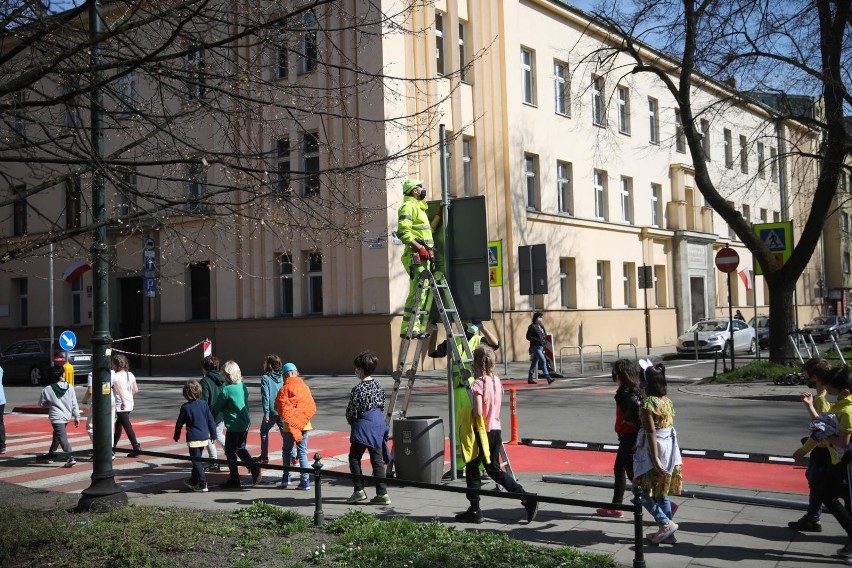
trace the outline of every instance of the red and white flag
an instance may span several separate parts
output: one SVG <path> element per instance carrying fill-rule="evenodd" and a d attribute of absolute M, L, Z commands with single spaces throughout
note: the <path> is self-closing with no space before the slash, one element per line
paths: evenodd
<path fill-rule="evenodd" d="M 752 283 L 752 279 L 750 271 L 747 269 L 743 269 L 745 270 L 739 272 L 739 276 L 743 283 L 745 287 L 746 291 L 751 291 L 753 286 Z"/>

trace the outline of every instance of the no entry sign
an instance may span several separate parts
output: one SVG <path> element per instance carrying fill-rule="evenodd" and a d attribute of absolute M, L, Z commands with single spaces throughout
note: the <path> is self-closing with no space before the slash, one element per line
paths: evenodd
<path fill-rule="evenodd" d="M 718 269 L 723 272 L 728 273 L 735 271 L 737 269 L 739 262 L 739 255 L 733 248 L 722 248 L 717 253 L 715 257 L 715 264 Z"/>

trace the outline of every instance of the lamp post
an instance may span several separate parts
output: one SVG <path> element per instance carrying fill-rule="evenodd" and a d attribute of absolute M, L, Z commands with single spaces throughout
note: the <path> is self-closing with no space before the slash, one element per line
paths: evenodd
<path fill-rule="evenodd" d="M 93 295 L 94 311 L 93 332 L 91 341 L 93 350 L 92 408 L 93 428 L 93 470 L 91 485 L 83 491 L 77 509 L 81 510 L 102 509 L 127 504 L 127 496 L 123 488 L 115 483 L 112 465 L 112 427 L 110 362 L 112 339 L 109 332 L 109 262 L 107 254 L 105 221 L 106 217 L 104 177 L 101 170 L 104 158 L 103 97 L 100 88 L 102 74 L 98 69 L 99 59 L 99 41 L 102 30 L 100 0 L 88 0 L 90 37 L 93 41 L 90 53 L 92 84 L 90 111 L 91 119 L 92 173 L 93 243 L 91 249 L 93 273 Z"/>

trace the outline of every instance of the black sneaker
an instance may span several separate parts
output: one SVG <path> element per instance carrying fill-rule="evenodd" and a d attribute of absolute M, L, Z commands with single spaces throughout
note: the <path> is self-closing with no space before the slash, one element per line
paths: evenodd
<path fill-rule="evenodd" d="M 483 517 L 480 509 L 468 509 L 467 511 L 455 515 L 455 519 L 457 522 L 461 522 L 479 524 L 483 522 Z"/>
<path fill-rule="evenodd" d="M 208 472 L 218 472 L 222 471 L 221 465 L 217 463 L 212 464 L 208 465 L 203 469 Z"/>
<path fill-rule="evenodd" d="M 538 384 L 536 380 L 532 379 L 528 379 L 528 384 L 534 384 L 532 385 Z"/>
<path fill-rule="evenodd" d="M 138 444 L 134 446 L 133 447 L 132 451 L 128 453 L 127 457 L 131 458 L 140 456 L 141 454 L 141 446 Z"/>
<path fill-rule="evenodd" d="M 529 523 L 533 522 L 538 512 L 539 502 L 535 499 L 529 499 L 522 502 L 527 514 L 527 519 Z"/>
<path fill-rule="evenodd" d="M 241 489 L 241 482 L 239 478 L 233 479 L 235 478 L 230 478 L 218 486 L 222 489 Z"/>
<path fill-rule="evenodd" d="M 250 467 L 250 471 L 253 485 L 257 485 L 260 481 L 262 476 L 262 470 L 259 464 L 254 466 Z"/>
<path fill-rule="evenodd" d="M 822 526 L 820 522 L 812 519 L 806 515 L 796 521 L 788 522 L 788 528 L 802 532 L 822 532 Z"/>

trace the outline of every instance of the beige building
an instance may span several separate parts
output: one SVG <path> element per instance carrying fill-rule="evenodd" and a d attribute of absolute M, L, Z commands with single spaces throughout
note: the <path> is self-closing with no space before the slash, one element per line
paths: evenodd
<path fill-rule="evenodd" d="M 249 374 L 259 371 L 264 354 L 275 351 L 307 372 L 350 372 L 353 355 L 365 348 L 378 353 L 383 373 L 394 368 L 401 314 L 409 282 L 399 260 L 402 248 L 392 237 L 404 178 L 424 178 L 433 198 L 440 197 L 439 123 L 450 133 L 449 192 L 454 197 L 481 195 L 486 197 L 489 239 L 503 241 L 504 289 L 492 287 L 493 327 L 509 360 L 527 359 L 526 329 L 532 309 L 540 309 L 557 348 L 598 345 L 605 351 L 635 347 L 674 345 L 678 335 L 699 319 L 728 313 L 726 279 L 713 265 L 715 251 L 729 244 L 740 253 L 740 269 L 751 268 L 751 256 L 696 189 L 679 115 L 667 90 L 649 74 L 630 74 L 630 61 L 617 56 L 601 67 L 593 54 L 616 43 L 579 11 L 553 0 L 442 0 L 422 3 L 398 22 L 408 33 L 386 34 L 369 46 L 350 44 L 351 51 L 391 75 L 359 107 L 373 118 L 411 116 L 408 128 L 350 128 L 343 120 L 312 123 L 309 115 L 273 131 L 264 129 L 272 121 L 246 119 L 245 129 L 265 145 L 270 171 L 285 171 L 290 162 L 321 171 L 349 159 L 324 150 L 322 136 L 333 137 L 337 148 L 366 144 L 392 153 L 412 147 L 410 158 L 390 164 L 381 175 L 346 180 L 352 198 L 379 212 L 365 220 L 361 240 L 336 246 L 319 243 L 314 230 L 296 230 L 284 235 L 238 218 L 229 232 L 210 230 L 190 206 L 185 217 L 170 220 L 197 235 L 192 246 L 175 239 L 168 224 L 143 224 L 110 233 L 114 249 L 110 289 L 111 333 L 117 339 L 152 336 L 118 343 L 116 348 L 154 356 L 151 364 L 155 371 L 198 368 L 201 357 L 200 341 L 210 338 L 219 357 L 236 359 Z M 806 162 L 787 157 L 791 145 L 814 149 L 819 138 L 796 122 L 777 123 L 767 107 L 738 98 L 735 90 L 714 78 L 699 78 L 694 97 L 710 169 L 719 191 L 753 223 L 792 219 L 797 228 L 816 174 Z M 0 344 L 48 333 L 50 277 L 48 259 L 43 251 L 33 259 L 6 263 L 0 273 Z M 91 271 L 68 283 L 59 277 L 71 261 L 86 258 L 86 243 L 71 251 L 65 246 L 53 277 L 55 329 L 75 329 L 85 342 L 92 325 Z M 43 229 L 36 211 L 60 214 L 62 188 L 5 207 L 2 235 L 8 239 L 35 239 Z M 517 248 L 531 243 L 547 245 L 548 294 L 531 297 L 519 295 Z M 813 291 L 832 272 L 826 267 L 849 253 L 822 247 L 798 283 L 799 316 L 806 319 L 824 309 Z M 201 155 L 177 190 L 204 194 L 206 186 L 237 184 L 222 167 L 207 167 Z M 754 296 L 735 272 L 730 278 L 733 304 L 747 315 L 767 311 L 767 289 L 757 276 Z M 279 72 L 283 60 L 264 43 L 249 46 L 249 59 Z M 145 257 L 156 267 L 156 287 L 150 299 L 145 288 Z M 279 78 L 283 81 L 330 81 L 302 69 Z M 652 267 L 653 289 L 639 288 L 638 268 Z M 133 206 L 111 192 L 111 211 L 118 216 Z M 343 54 L 324 52 L 321 39 L 317 45 L 322 62 L 338 63 Z M 234 141 L 211 134 L 210 145 L 226 147 Z M 330 190 L 307 179 L 304 192 Z M 675 70 L 676 62 L 649 51 Z M 144 369 L 149 361 L 143 355 L 134 361 Z M 283 65 L 303 65 L 295 55 Z M 390 13 L 397 2 L 381 2 Z"/>

